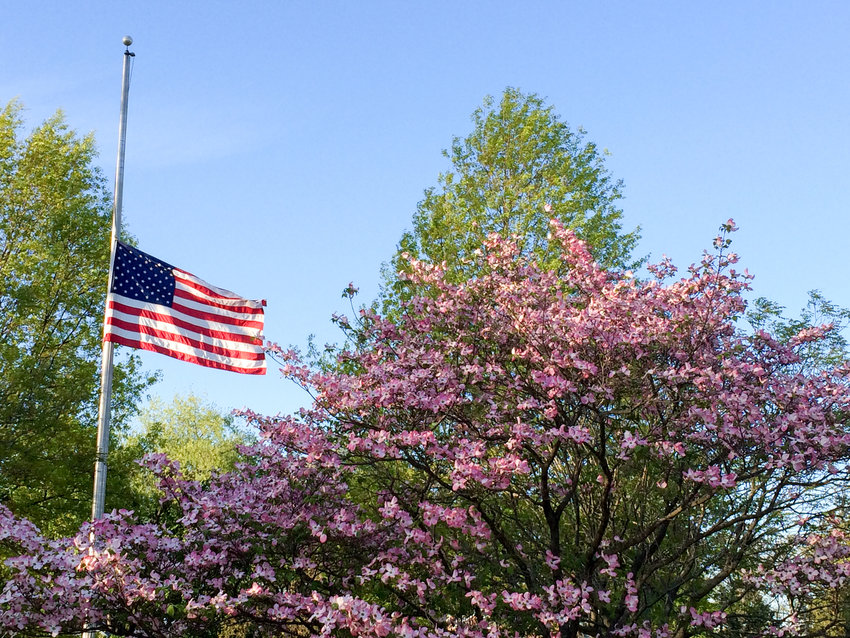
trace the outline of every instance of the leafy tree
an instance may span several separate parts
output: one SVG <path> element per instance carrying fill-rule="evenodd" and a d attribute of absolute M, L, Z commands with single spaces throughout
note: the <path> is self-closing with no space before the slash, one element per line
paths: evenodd
<path fill-rule="evenodd" d="M 824 297 L 819 290 L 810 290 L 807 305 L 803 308 L 798 317 L 790 318 L 785 315 L 785 308 L 777 303 L 762 297 L 756 299 L 747 313 L 748 322 L 756 330 L 766 330 L 782 341 L 789 341 L 802 331 L 807 330 L 819 325 L 829 324 L 835 327 L 822 339 L 809 344 L 801 353 L 800 370 L 809 372 L 833 366 L 848 358 L 848 344 L 845 336 L 846 330 L 850 324 L 850 309 L 840 307 Z"/>
<path fill-rule="evenodd" d="M 48 530 L 65 533 L 77 527 L 90 511 L 95 442 L 100 341 L 109 252 L 110 203 L 105 181 L 93 162 L 96 154 L 93 136 L 79 137 L 69 129 L 59 112 L 24 138 L 20 105 L 13 102 L 0 111 L 0 501 Z M 150 380 L 141 375 L 136 358 L 129 357 L 115 368 L 113 420 L 118 433 Z M 111 492 L 120 493 L 121 472 L 110 473 Z"/>
<path fill-rule="evenodd" d="M 555 217 L 589 243 L 596 258 L 607 267 L 634 267 L 631 254 L 639 238 L 638 230 L 622 232 L 622 211 L 616 206 L 621 196 L 621 182 L 613 179 L 604 164 L 604 155 L 594 143 L 585 140 L 585 130 L 571 130 L 539 96 L 508 87 L 497 103 L 491 96 L 472 114 L 473 130 L 465 139 L 455 138 L 445 157 L 451 161 L 451 169 L 439 176 L 438 187 L 426 190 L 413 219 L 413 229 L 402 236 L 398 251 L 384 270 L 384 298 L 389 308 L 410 295 L 409 280 L 397 278 L 400 271 L 409 271 L 409 257 L 446 265 L 446 278 L 455 284 L 476 274 L 475 268 L 481 264 L 473 257 L 493 231 L 506 238 L 515 235 L 521 254 L 534 254 L 541 264 L 557 268 L 559 247 L 549 241 L 549 221 Z"/>
<path fill-rule="evenodd" d="M 850 578 L 850 539 L 842 529 L 850 467 L 850 362 L 807 372 L 800 357 L 830 336 L 830 327 L 806 328 L 783 343 L 764 331 L 753 334 L 740 329 L 750 279 L 735 273 L 722 236 L 717 250 L 679 279 L 669 261 L 650 268 L 657 278 L 647 282 L 601 267 L 575 234 L 556 223 L 551 233 L 562 249 L 559 268 L 543 268 L 516 243 L 491 234 L 478 258 L 481 276 L 455 284 L 439 265 L 412 262 L 409 276 L 420 291 L 391 322 L 366 308 L 360 313 L 367 346 L 348 353 L 357 372 L 311 370 L 292 353 L 278 351 L 288 375 L 315 390 L 316 404 L 296 417 L 247 416 L 261 425 L 263 436 L 231 474 L 190 481 L 162 454 L 147 458 L 166 500 L 180 510 L 174 524 L 149 524 L 127 511 L 113 514 L 89 527 L 64 542 L 47 543 L 30 524 L 0 507 L 0 544 L 15 552 L 0 600 L 0 627 L 12 636 L 35 631 L 73 631 L 79 627 L 78 609 L 87 609 L 89 625 L 127 636 L 198 636 L 238 628 L 256 635 L 469 637 L 498 636 L 627 636 L 667 638 L 695 636 L 840 635 L 810 600 L 826 600 Z M 371 485 L 358 484 L 368 466 Z"/>
<path fill-rule="evenodd" d="M 193 480 L 207 480 L 212 473 L 232 470 L 238 457 L 237 446 L 251 443 L 251 436 L 237 428 L 232 415 L 222 413 L 212 404 L 193 394 L 185 396 L 176 395 L 169 405 L 155 397 L 139 414 L 140 431 L 127 437 L 127 447 L 137 447 L 142 454 L 157 453 L 167 453 L 172 460 L 180 463 L 184 475 Z"/>
<path fill-rule="evenodd" d="M 148 454 L 168 454 L 169 458 L 178 463 L 184 476 L 192 480 L 207 481 L 214 474 L 233 470 L 239 456 L 238 447 L 253 442 L 254 438 L 248 432 L 237 428 L 232 415 L 222 413 L 212 404 L 193 394 L 185 396 L 176 395 L 169 404 L 154 397 L 138 416 L 139 427 L 122 441 L 116 452 L 120 459 L 132 460 L 139 459 Z M 137 466 L 132 479 L 133 493 L 125 505 L 152 517 L 162 517 L 163 511 L 160 505 L 156 482 L 150 474 L 142 471 Z"/>

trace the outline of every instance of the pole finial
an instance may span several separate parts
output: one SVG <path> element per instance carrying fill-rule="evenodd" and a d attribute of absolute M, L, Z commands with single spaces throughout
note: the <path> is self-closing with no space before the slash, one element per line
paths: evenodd
<path fill-rule="evenodd" d="M 127 35 L 125 35 L 122 40 L 122 43 L 127 47 L 128 47 L 133 44 L 133 40 L 131 36 Z"/>

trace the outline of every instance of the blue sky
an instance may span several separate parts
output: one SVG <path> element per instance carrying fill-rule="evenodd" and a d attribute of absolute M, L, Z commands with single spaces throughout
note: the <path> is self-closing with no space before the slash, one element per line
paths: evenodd
<path fill-rule="evenodd" d="M 267 299 L 267 338 L 304 347 L 310 333 L 321 343 L 338 339 L 330 314 L 347 309 L 340 292 L 352 280 L 366 302 L 377 294 L 380 265 L 390 257 L 423 192 L 448 165 L 439 151 L 471 130 L 470 114 L 488 94 L 498 95 L 507 85 L 541 94 L 572 127 L 584 126 L 590 139 L 609 151 L 608 168 L 624 182 L 625 225 L 643 227 L 639 253 L 658 258 L 667 253 L 680 267 L 698 259 L 722 222 L 732 216 L 740 227 L 734 246 L 755 278 L 755 292 L 798 310 L 813 287 L 842 305 L 850 306 L 846 272 L 850 197 L 850 2 L 568 2 L 215 2 L 0 2 L 4 17 L 0 45 L 0 100 L 21 99 L 30 127 L 62 108 L 72 128 L 97 135 L 101 164 L 111 183 L 114 173 L 124 34 L 133 35 L 135 58 L 130 95 L 124 199 L 126 222 L 143 250 L 244 296 Z M 288 412 L 307 402 L 307 397 L 272 370 L 264 380 L 209 370 L 143 352 L 144 364 L 164 374 L 154 392 L 167 399 L 176 392 L 197 392 L 225 409 L 247 406 L 264 413 Z"/>

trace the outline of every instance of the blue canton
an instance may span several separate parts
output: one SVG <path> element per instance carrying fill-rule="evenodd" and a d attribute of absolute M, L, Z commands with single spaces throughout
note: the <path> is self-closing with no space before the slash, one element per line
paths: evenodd
<path fill-rule="evenodd" d="M 112 292 L 142 302 L 171 306 L 173 301 L 175 286 L 175 279 L 172 272 L 172 266 L 145 253 L 135 248 L 119 242 L 115 258 Z"/>

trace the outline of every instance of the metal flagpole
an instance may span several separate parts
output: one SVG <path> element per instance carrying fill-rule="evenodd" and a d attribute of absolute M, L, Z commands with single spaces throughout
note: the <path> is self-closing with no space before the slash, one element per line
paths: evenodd
<path fill-rule="evenodd" d="M 95 520 L 102 517 L 104 510 L 110 428 L 114 346 L 112 342 L 103 341 L 100 392 L 98 412 L 98 424 L 91 519 Z M 136 55 L 128 50 L 133 41 L 130 36 L 124 36 L 122 41 L 126 48 L 124 53 L 122 87 L 119 126 L 119 140 L 117 158 L 112 220 L 110 257 L 107 295 L 111 287 L 117 243 L 120 238 L 123 191 L 124 160 L 126 140 L 126 130 L 131 58 Z M 83 638 L 94 638 L 96 632 L 84 631 Z"/>
<path fill-rule="evenodd" d="M 101 382 L 98 415 L 98 427 L 92 512 L 92 519 L 98 519 L 103 516 L 107 467 L 106 458 L 108 453 L 111 410 L 111 397 L 113 370 L 113 343 L 104 341 L 102 353 Z M 123 190 L 124 161 L 126 138 L 127 104 L 129 85 L 130 61 L 135 54 L 128 50 L 133 41 L 130 36 L 125 36 L 122 43 L 127 47 L 124 53 L 121 107 L 119 126 L 119 141 L 117 159 L 112 221 L 110 262 L 109 269 L 109 285 L 111 287 L 117 243 L 120 237 Z"/>

